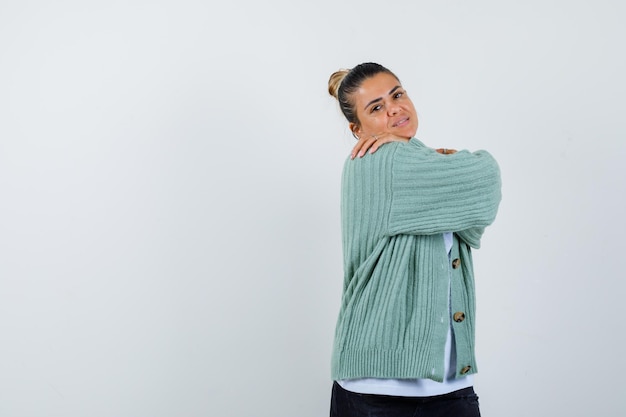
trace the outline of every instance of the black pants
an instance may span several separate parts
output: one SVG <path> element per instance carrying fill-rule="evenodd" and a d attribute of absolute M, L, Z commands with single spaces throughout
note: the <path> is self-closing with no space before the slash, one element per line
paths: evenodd
<path fill-rule="evenodd" d="M 335 381 L 332 391 L 330 417 L 480 417 L 478 398 L 472 387 L 463 389 L 442 395 L 426 397 L 408 397 L 366 394 L 355 393 L 344 389 Z"/>

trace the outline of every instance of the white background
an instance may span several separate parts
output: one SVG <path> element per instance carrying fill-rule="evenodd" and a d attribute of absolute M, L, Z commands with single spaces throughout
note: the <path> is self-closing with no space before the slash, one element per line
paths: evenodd
<path fill-rule="evenodd" d="M 484 416 L 625 416 L 624 287 L 622 249 L 625 227 L 626 100 L 625 7 L 621 1 L 312 1 L 21 1 L 0 1 L 0 416 L 127 417 L 191 416 L 312 417 L 328 415 L 330 350 L 341 290 L 342 270 L 339 215 L 339 186 L 342 164 L 353 142 L 335 101 L 325 92 L 331 72 L 366 61 L 379 62 L 396 72 L 412 97 L 420 116 L 419 138 L 432 147 L 488 149 L 501 164 L 504 196 L 497 219 L 475 254 L 479 316 L 477 340 L 480 372 L 475 381 Z"/>

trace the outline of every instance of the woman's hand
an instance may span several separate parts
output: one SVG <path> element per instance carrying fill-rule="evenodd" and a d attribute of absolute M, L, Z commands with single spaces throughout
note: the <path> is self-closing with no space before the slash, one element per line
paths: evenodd
<path fill-rule="evenodd" d="M 457 150 L 444 148 L 438 148 L 440 149 L 436 149 L 436 152 L 446 155 L 449 154 L 453 154 L 457 152 Z"/>
<path fill-rule="evenodd" d="M 353 159 L 358 156 L 359 157 L 363 157 L 367 153 L 373 154 L 379 147 L 386 143 L 398 141 L 408 142 L 410 139 L 398 137 L 387 133 L 382 133 L 375 135 L 362 135 L 358 140 L 357 144 L 353 148 L 351 154 L 351 158 Z"/>

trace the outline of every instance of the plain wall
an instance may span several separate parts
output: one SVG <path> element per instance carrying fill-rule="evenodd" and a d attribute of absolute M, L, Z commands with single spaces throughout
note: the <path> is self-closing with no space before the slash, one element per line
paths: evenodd
<path fill-rule="evenodd" d="M 99 1 L 0 1 L 0 416 L 135 417 L 185 416 L 315 417 L 328 415 L 330 354 L 343 277 L 339 217 L 341 167 L 354 142 L 335 102 L 326 92 L 328 76 L 335 70 L 367 61 L 381 62 L 400 76 L 420 115 L 419 139 L 432 147 L 488 149 L 501 164 L 504 196 L 496 223 L 486 231 L 482 249 L 474 253 L 478 296 L 477 348 L 480 371 L 475 381 L 484 416 L 626 416 L 623 307 L 624 271 L 620 246 L 625 230 L 626 96 L 625 5 L 617 1 L 401 1 L 389 3 L 368 1 Z"/>

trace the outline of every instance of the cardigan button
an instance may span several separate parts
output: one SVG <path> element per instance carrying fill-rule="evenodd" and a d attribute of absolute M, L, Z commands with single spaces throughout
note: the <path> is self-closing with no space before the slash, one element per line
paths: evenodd
<path fill-rule="evenodd" d="M 453 269 L 457 269 L 460 266 L 461 262 L 459 258 L 455 258 L 452 262 L 452 267 Z"/>
<path fill-rule="evenodd" d="M 471 366 L 468 365 L 461 369 L 460 373 L 463 375 L 468 373 L 471 369 Z"/>
<path fill-rule="evenodd" d="M 455 312 L 453 316 L 453 320 L 458 323 L 463 322 L 465 318 L 465 314 L 462 312 Z"/>

